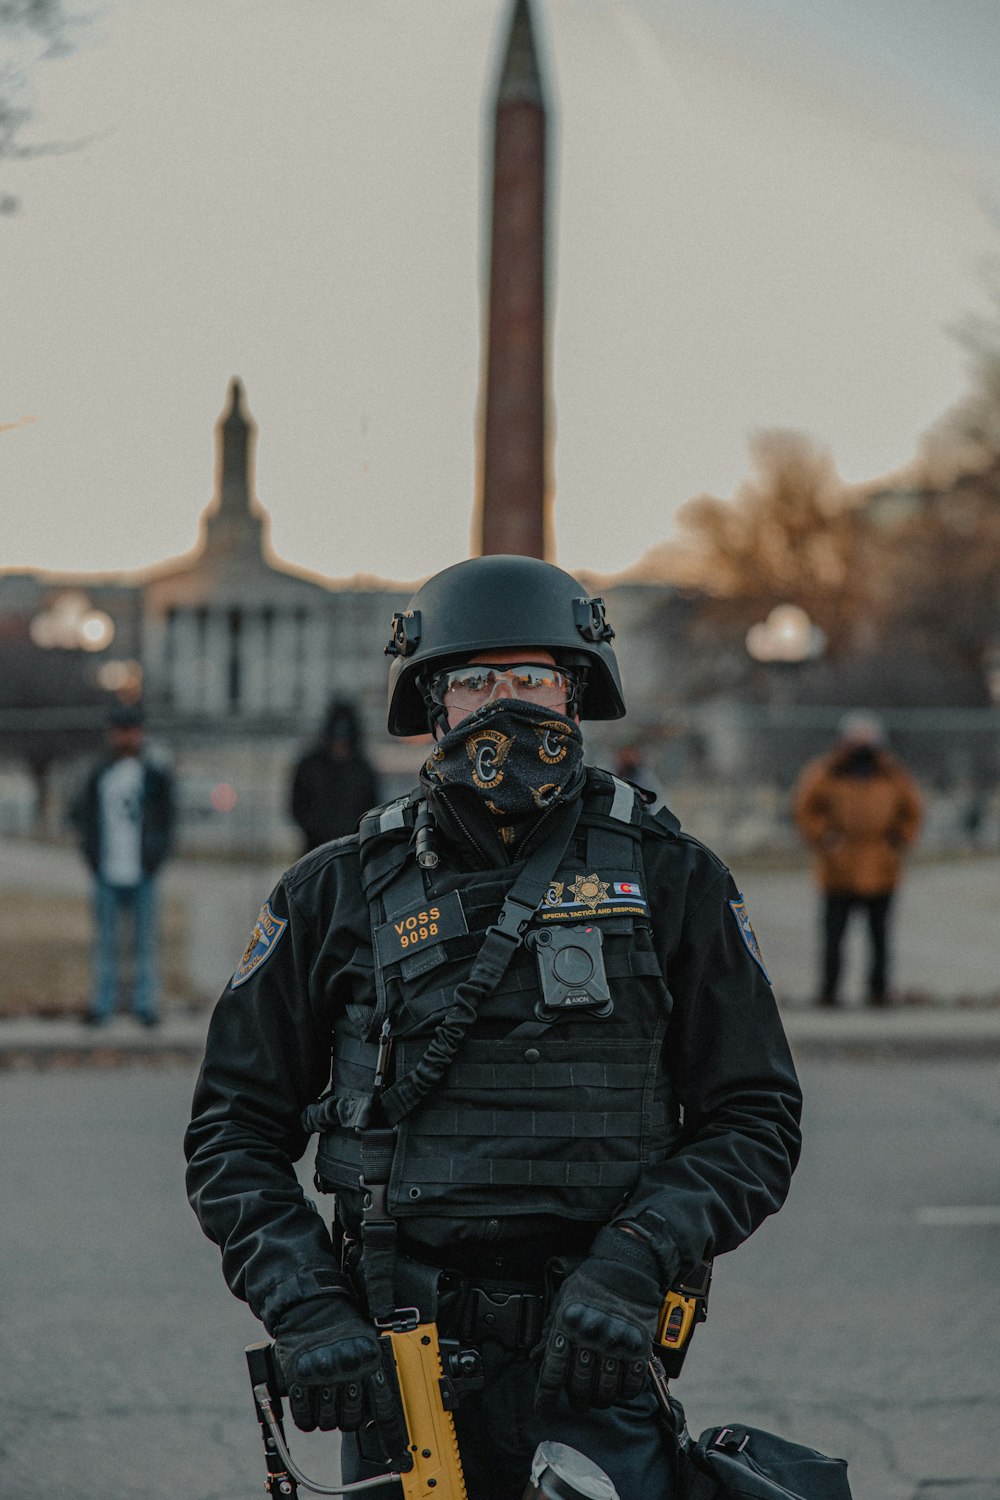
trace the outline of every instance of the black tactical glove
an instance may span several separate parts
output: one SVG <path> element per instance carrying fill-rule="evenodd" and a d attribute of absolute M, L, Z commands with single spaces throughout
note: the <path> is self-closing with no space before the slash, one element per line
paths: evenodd
<path fill-rule="evenodd" d="M 645 1241 L 623 1229 L 609 1228 L 599 1232 L 588 1258 L 568 1277 L 559 1292 L 545 1343 L 535 1402 L 542 1409 L 565 1387 L 573 1410 L 604 1408 L 633 1399 L 643 1388 L 661 1301 L 658 1261 Z"/>
<path fill-rule="evenodd" d="M 289 1308 L 275 1325 L 275 1349 L 294 1422 L 301 1430 L 357 1430 L 370 1420 L 375 1423 L 390 1458 L 406 1449 L 407 1437 L 394 1388 L 387 1379 L 382 1362 L 379 1337 L 375 1329 L 345 1295 L 313 1298 Z"/>

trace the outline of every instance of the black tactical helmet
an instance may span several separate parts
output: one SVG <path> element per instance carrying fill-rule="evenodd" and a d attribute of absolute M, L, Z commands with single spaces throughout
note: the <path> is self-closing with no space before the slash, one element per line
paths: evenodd
<path fill-rule="evenodd" d="M 609 643 L 615 633 L 605 619 L 603 599 L 588 597 L 579 581 L 559 568 L 535 558 L 513 555 L 492 555 L 461 562 L 434 575 L 416 592 L 406 612 L 393 615 L 392 637 L 384 652 L 393 658 L 389 673 L 388 732 L 400 736 L 427 733 L 428 711 L 419 682 L 437 667 L 458 665 L 489 650 L 522 647 L 549 650 L 560 666 L 584 668 L 585 684 L 576 706 L 581 718 L 608 719 L 623 717 L 625 710 L 617 662 Z"/>

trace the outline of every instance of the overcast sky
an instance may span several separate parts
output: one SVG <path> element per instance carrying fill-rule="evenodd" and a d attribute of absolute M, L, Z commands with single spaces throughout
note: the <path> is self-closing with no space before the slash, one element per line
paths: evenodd
<path fill-rule="evenodd" d="M 139 568 L 188 549 L 213 485 L 213 427 L 235 373 L 259 426 L 257 484 L 281 556 L 337 579 L 363 573 L 410 581 L 468 554 L 479 386 L 487 106 L 508 0 L 110 0 L 94 6 L 73 54 L 40 62 L 33 75 L 35 117 L 25 142 L 83 142 L 78 150 L 0 163 L 0 189 L 22 205 L 0 221 L 3 279 L 0 414 L 0 432 L 0 567 Z M 675 507 L 698 492 L 731 495 L 747 470 L 747 436 L 759 427 L 797 427 L 829 446 L 846 480 L 876 479 L 912 459 L 922 434 L 965 390 L 964 355 L 947 330 L 985 304 L 986 266 L 1000 255 L 1000 11 L 995 0 L 636 0 L 534 0 L 552 83 L 551 239 L 557 560 L 565 566 L 617 572 L 670 534 Z"/>

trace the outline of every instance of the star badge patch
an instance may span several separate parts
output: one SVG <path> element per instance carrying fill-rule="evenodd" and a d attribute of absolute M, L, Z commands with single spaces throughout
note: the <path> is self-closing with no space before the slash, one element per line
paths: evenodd
<path fill-rule="evenodd" d="M 608 898 L 609 884 L 601 879 L 595 874 L 577 877 L 568 887 L 575 900 L 593 908 Z"/>

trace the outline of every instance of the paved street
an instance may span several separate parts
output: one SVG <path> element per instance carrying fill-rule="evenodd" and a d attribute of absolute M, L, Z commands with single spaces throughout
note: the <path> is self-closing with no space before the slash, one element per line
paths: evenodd
<path fill-rule="evenodd" d="M 738 1417 L 848 1458 L 856 1500 L 1000 1500 L 1000 1452 L 997 1447 L 1000 1208 L 1000 1075 L 994 1062 L 863 1063 L 806 1059 L 807 1145 L 787 1209 L 717 1270 L 711 1313 L 676 1387 L 694 1429 Z M 259 1327 L 225 1289 L 215 1249 L 204 1241 L 183 1196 L 180 1139 L 194 1077 L 191 1065 L 10 1073 L 0 1077 L 0 1129 L 7 1148 L 0 1166 L 0 1251 L 4 1266 L 4 1360 L 0 1367 L 4 1492 L 25 1500 L 243 1500 L 261 1492 L 263 1472 L 241 1351 Z M 330 1440 L 298 1436 L 293 1449 L 308 1468 L 332 1477 Z"/>
<path fill-rule="evenodd" d="M 996 1443 L 1000 1402 L 1000 1074 L 995 1065 L 807 1062 L 801 1068 L 806 1096 L 804 1153 L 787 1206 L 738 1252 L 718 1264 L 710 1320 L 700 1332 L 678 1391 L 694 1429 L 737 1417 L 846 1458 L 856 1500 L 1000 1500 L 1000 1455 Z"/>

